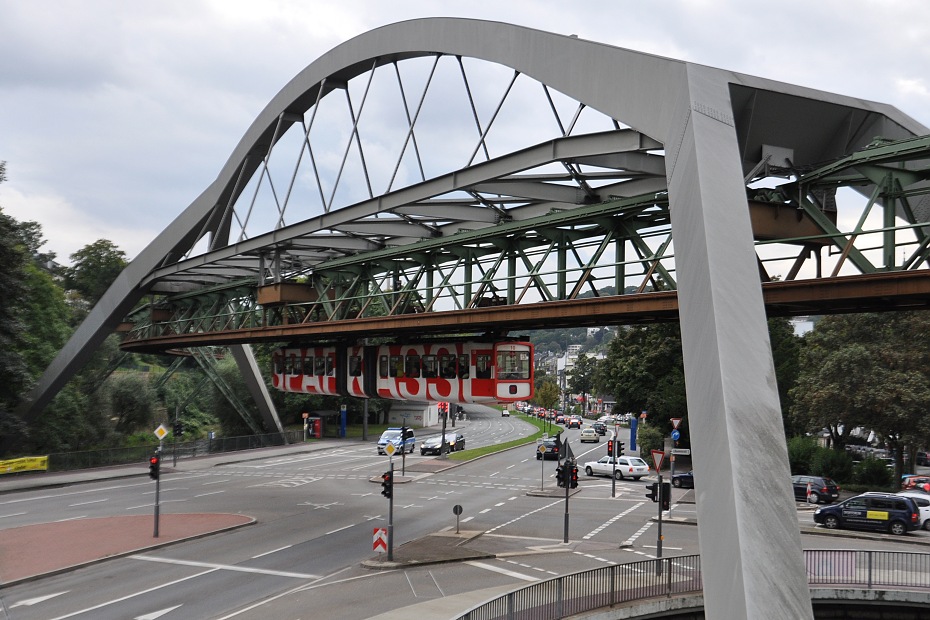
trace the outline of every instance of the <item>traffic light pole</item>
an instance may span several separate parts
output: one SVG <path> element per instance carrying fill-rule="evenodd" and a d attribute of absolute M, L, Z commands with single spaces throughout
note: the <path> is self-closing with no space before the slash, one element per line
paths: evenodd
<path fill-rule="evenodd" d="M 571 483 L 571 467 L 575 464 L 566 460 L 563 472 L 565 491 L 565 503 L 564 522 L 563 543 L 567 544 L 569 541 L 569 499 Z"/>
<path fill-rule="evenodd" d="M 393 561 L 393 486 L 393 481 L 394 467 L 392 459 L 390 463 L 391 481 L 391 493 L 389 499 L 389 515 L 387 531 L 388 535 L 387 561 Z"/>
<path fill-rule="evenodd" d="M 660 561 L 662 557 L 662 543 L 663 539 L 662 530 L 662 509 L 663 503 L 662 499 L 663 493 L 663 485 L 662 474 L 658 473 L 658 485 L 656 490 L 658 494 L 658 521 L 657 544 L 657 551 L 656 574 L 659 577 L 662 573 L 661 563 Z"/>
<path fill-rule="evenodd" d="M 159 535 L 160 498 L 160 471 L 155 480 L 156 484 L 154 507 L 154 528 L 153 537 L 158 539 Z M 162 445 L 160 441 L 157 453 L 159 461 L 159 469 L 162 451 Z"/>

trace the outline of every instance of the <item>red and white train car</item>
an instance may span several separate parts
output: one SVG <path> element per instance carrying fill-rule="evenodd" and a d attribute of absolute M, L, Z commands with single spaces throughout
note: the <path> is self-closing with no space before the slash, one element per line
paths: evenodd
<path fill-rule="evenodd" d="M 368 346 L 284 347 L 277 350 L 273 356 L 272 383 L 275 388 L 289 392 L 434 402 L 477 403 L 512 402 L 530 399 L 533 394 L 533 348 L 531 343 L 519 341 L 448 341 Z"/>

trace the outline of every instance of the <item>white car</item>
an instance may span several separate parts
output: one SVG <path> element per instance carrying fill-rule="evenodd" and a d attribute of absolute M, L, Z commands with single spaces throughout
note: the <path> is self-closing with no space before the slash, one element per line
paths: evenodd
<path fill-rule="evenodd" d="M 917 506 L 919 511 L 919 527 L 925 530 L 930 530 L 930 495 L 921 491 L 901 491 L 896 494 L 911 498 Z"/>
<path fill-rule="evenodd" d="M 589 462 L 585 463 L 584 470 L 587 476 L 604 475 L 610 476 L 614 475 L 617 480 L 622 480 L 628 477 L 637 480 L 649 474 L 649 467 L 645 461 L 638 457 L 616 457 L 616 471 L 614 474 L 613 457 L 605 456 L 597 461 Z"/>
<path fill-rule="evenodd" d="M 581 429 L 580 436 L 580 440 L 583 444 L 583 442 L 599 442 L 599 436 L 595 430 L 591 427 L 586 427 Z"/>

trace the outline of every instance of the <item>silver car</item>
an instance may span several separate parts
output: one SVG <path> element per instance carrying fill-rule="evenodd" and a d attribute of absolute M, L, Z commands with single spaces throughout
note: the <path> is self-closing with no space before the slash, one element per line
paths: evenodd
<path fill-rule="evenodd" d="M 584 470 L 587 476 L 604 475 L 609 476 L 613 475 L 618 480 L 622 480 L 626 478 L 631 478 L 635 481 L 649 474 L 649 466 L 640 457 L 616 457 L 616 471 L 614 471 L 613 457 L 605 456 L 598 460 L 585 463 Z"/>

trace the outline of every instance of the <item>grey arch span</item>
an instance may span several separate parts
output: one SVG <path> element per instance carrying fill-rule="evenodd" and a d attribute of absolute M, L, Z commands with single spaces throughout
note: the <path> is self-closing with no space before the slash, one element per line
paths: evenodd
<path fill-rule="evenodd" d="M 663 143 L 679 277 L 680 312 L 696 475 L 715 484 L 700 484 L 697 504 L 708 616 L 732 618 L 812 618 L 805 575 L 775 381 L 743 182 L 746 171 L 760 162 L 763 143 L 790 149 L 797 163 L 851 152 L 879 134 L 891 138 L 927 133 L 927 129 L 888 106 L 508 24 L 461 19 L 437 18 L 405 22 L 379 28 L 340 45 L 308 66 L 280 91 L 251 125 L 213 183 L 124 270 L 43 375 L 24 411 L 35 416 L 144 294 L 169 291 L 151 274 L 180 260 L 199 241 L 207 237 L 211 250 L 230 245 L 224 211 L 242 190 L 235 180 L 250 177 L 262 160 L 252 155 L 267 149 L 286 126 L 311 107 L 321 94 L 381 64 L 440 53 L 477 58 L 511 67 Z M 792 116 L 815 111 L 846 127 L 845 133 L 836 131 L 825 146 L 791 129 Z M 244 346 L 235 355 L 268 421 L 277 419 L 253 360 Z M 739 481 L 753 479 L 752 490 Z"/>

